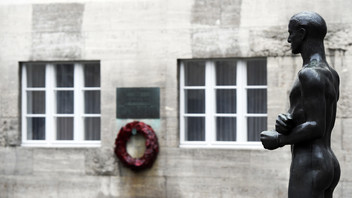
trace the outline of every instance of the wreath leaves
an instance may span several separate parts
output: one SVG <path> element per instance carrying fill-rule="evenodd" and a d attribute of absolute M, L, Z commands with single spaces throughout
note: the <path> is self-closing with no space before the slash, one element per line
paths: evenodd
<path fill-rule="evenodd" d="M 131 169 L 136 171 L 143 170 L 152 166 L 157 157 L 159 150 L 158 139 L 153 129 L 148 125 L 142 122 L 135 121 L 125 125 L 125 126 L 121 128 L 115 141 L 115 151 L 114 149 L 116 155 L 124 165 Z M 143 135 L 146 140 L 145 143 L 146 149 L 143 156 L 139 158 L 134 158 L 128 154 L 126 146 L 128 141 L 132 135 L 133 128 L 140 134 Z"/>

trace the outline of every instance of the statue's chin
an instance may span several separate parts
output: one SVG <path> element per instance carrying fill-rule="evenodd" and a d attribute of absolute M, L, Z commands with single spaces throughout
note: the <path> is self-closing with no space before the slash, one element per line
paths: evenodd
<path fill-rule="evenodd" d="M 300 45 L 296 45 L 292 46 L 291 44 L 291 50 L 293 54 L 299 54 L 301 50 L 299 49 L 301 49 Z"/>
<path fill-rule="evenodd" d="M 292 53 L 295 54 L 299 54 L 300 52 L 298 50 L 292 49 Z"/>

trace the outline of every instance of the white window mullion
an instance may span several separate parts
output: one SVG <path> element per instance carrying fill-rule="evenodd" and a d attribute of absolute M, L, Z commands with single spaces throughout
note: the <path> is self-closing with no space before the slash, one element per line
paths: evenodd
<path fill-rule="evenodd" d="M 185 96 L 184 92 L 185 92 L 184 86 L 185 76 L 184 72 L 185 72 L 184 66 L 185 66 L 183 62 L 182 61 L 180 68 L 180 132 L 181 130 L 180 137 L 180 142 L 181 144 L 185 142 L 185 103 Z"/>
<path fill-rule="evenodd" d="M 84 86 L 84 82 L 83 75 L 84 77 L 83 65 L 81 64 L 75 64 L 74 67 L 74 140 L 77 141 L 83 141 L 84 139 L 84 123 L 83 119 L 84 109 L 84 95 L 83 90 Z"/>
<path fill-rule="evenodd" d="M 245 116 L 247 111 L 247 92 L 245 87 L 247 86 L 247 73 L 246 62 L 242 60 L 238 60 L 237 63 L 237 105 L 237 142 L 246 142 L 247 140 L 247 120 Z"/>
<path fill-rule="evenodd" d="M 56 102 L 55 91 L 53 91 L 56 83 L 55 82 L 55 68 L 53 64 L 49 64 L 46 66 L 45 85 L 46 90 L 45 93 L 45 104 L 46 108 L 45 109 L 46 113 L 45 130 L 45 136 L 48 144 L 51 144 L 56 139 L 55 134 L 56 136 L 56 124 L 54 116 L 54 114 L 56 111 Z"/>
<path fill-rule="evenodd" d="M 215 97 L 215 66 L 214 62 L 210 61 L 206 61 L 205 82 L 205 88 L 206 86 L 205 95 L 205 105 L 206 103 L 205 112 L 206 115 L 205 120 L 205 139 L 207 144 L 209 145 L 216 140 L 216 136 L 215 115 L 215 108 L 216 104 Z"/>
<path fill-rule="evenodd" d="M 27 84 L 27 72 L 26 65 L 23 65 L 22 68 L 22 93 L 22 101 L 21 99 L 22 105 L 22 142 L 28 141 L 27 140 L 27 90 L 26 92 Z"/>

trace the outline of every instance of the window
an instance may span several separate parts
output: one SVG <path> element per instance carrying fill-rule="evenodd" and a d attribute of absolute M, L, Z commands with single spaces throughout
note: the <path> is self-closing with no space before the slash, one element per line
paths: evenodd
<path fill-rule="evenodd" d="M 97 62 L 75 63 L 62 62 L 58 63 L 22 63 L 22 145 L 27 146 L 100 146 L 100 131 L 101 125 L 100 116 L 100 64 Z"/>
<path fill-rule="evenodd" d="M 185 60 L 180 62 L 180 130 L 181 146 L 214 147 L 261 147 L 259 140 L 259 136 L 260 132 L 267 129 L 267 84 L 266 63 L 265 59 L 227 59 L 223 60 Z"/>

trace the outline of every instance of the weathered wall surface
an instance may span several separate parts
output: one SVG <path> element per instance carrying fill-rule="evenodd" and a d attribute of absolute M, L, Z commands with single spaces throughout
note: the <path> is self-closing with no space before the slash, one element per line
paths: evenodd
<path fill-rule="evenodd" d="M 333 147 L 341 164 L 342 176 L 334 197 L 348 198 L 352 193 L 352 145 L 352 104 L 351 100 L 352 50 L 352 15 L 349 15 L 352 2 L 347 0 L 300 1 L 262 0 L 183 0 L 175 1 L 153 0 L 118 0 L 114 1 L 96 0 L 59 0 L 53 1 L 35 0 L 13 2 L 9 0 L 0 2 L 0 91 L 0 197 L 153 197 L 200 197 L 279 198 L 286 197 L 289 171 L 290 155 L 288 146 L 275 151 L 223 149 L 193 149 L 179 148 L 177 59 L 190 58 L 267 57 L 268 75 L 268 126 L 272 129 L 277 113 L 285 112 L 288 107 L 288 93 L 294 78 L 301 65 L 301 59 L 297 56 L 292 56 L 287 41 L 287 22 L 292 15 L 303 10 L 315 10 L 326 19 L 329 31 L 326 40 L 326 47 L 329 62 L 339 72 L 341 79 L 341 94 L 333 137 Z M 101 60 L 102 148 L 35 148 L 21 147 L 20 90 L 19 62 L 38 60 Z M 113 153 L 113 146 L 117 131 L 115 95 L 116 87 L 161 87 L 161 121 L 157 133 L 161 147 L 159 156 L 151 170 L 135 173 L 122 166 Z"/>

